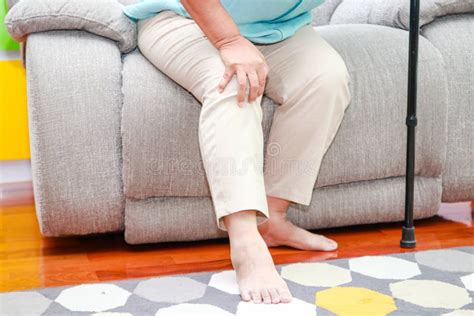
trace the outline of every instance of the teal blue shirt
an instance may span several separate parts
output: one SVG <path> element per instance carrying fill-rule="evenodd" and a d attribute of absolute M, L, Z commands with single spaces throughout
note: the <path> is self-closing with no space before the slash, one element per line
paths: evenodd
<path fill-rule="evenodd" d="M 222 5 L 233 19 L 239 28 L 241 35 L 245 37 L 252 42 L 265 44 L 274 43 L 285 39 L 293 35 L 298 29 L 307 24 L 312 24 L 312 18 L 311 10 L 323 3 L 325 0 L 221 0 Z M 136 23 L 140 19 L 145 19 L 151 17 L 164 10 L 171 10 L 187 18 L 191 18 L 179 0 L 143 0 L 134 4 L 124 6 L 123 13 Z"/>

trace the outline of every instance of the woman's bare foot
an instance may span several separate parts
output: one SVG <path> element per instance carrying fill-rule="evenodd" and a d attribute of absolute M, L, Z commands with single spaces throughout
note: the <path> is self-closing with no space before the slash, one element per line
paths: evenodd
<path fill-rule="evenodd" d="M 312 233 L 295 225 L 286 219 L 286 212 L 290 203 L 285 200 L 273 197 L 267 197 L 269 209 L 269 219 L 265 222 L 259 225 L 258 228 L 268 247 L 287 246 L 303 250 L 313 250 L 332 251 L 337 249 L 337 244 L 335 241 L 325 237 L 325 236 Z"/>
<path fill-rule="evenodd" d="M 241 211 L 225 217 L 224 221 L 229 234 L 232 264 L 236 272 L 237 280 L 242 299 L 245 301 L 252 301 L 255 303 L 286 303 L 290 302 L 292 297 L 286 283 L 279 274 L 275 267 L 273 260 L 267 246 L 258 231 L 255 218 L 255 211 L 252 210 L 253 218 L 248 219 L 248 211 Z"/>

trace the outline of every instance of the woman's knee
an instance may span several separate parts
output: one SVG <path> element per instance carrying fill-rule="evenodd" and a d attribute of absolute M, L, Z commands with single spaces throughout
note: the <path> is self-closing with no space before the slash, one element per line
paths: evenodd
<path fill-rule="evenodd" d="M 344 115 L 346 109 L 349 105 L 351 101 L 350 82 L 350 77 L 349 72 L 343 59 L 339 55 L 334 55 L 324 61 L 319 60 L 315 60 L 313 64 L 308 65 L 298 82 L 284 85 L 293 89 L 287 89 L 283 105 L 284 108 L 295 107 L 301 108 L 297 113 L 305 113 L 299 118 L 302 120 L 309 120 L 312 122 L 326 113 L 331 113 L 339 115 Z M 310 115 L 308 113 L 315 113 Z"/>
<path fill-rule="evenodd" d="M 347 98 L 350 97 L 349 89 L 350 79 L 350 74 L 342 57 L 334 52 L 320 59 L 311 59 L 311 62 L 306 63 L 297 69 L 294 69 L 295 73 L 290 75 L 289 78 L 281 77 L 284 83 L 276 94 L 281 95 L 281 103 L 289 105 L 294 104 L 299 104 L 303 100 L 311 100 L 311 102 L 327 98 L 331 98 L 335 96 L 339 96 Z"/>
<path fill-rule="evenodd" d="M 248 90 L 247 87 L 246 100 L 241 107 L 238 103 L 238 83 L 236 78 L 233 78 L 222 92 L 219 92 L 217 87 L 218 81 L 214 80 L 212 84 L 207 84 L 202 101 L 201 118 L 200 120 L 202 124 L 208 119 L 214 120 L 218 118 L 219 120 L 227 122 L 232 125 L 239 124 L 245 129 L 245 126 L 261 124 L 263 117 L 263 112 L 261 106 L 262 95 L 258 97 L 254 102 L 247 102 Z"/>
<path fill-rule="evenodd" d="M 225 103 L 229 106 L 241 108 L 247 106 L 260 106 L 262 96 L 260 96 L 253 102 L 248 102 L 248 99 L 250 88 L 248 80 L 245 84 L 245 97 L 244 102 L 242 107 L 238 106 L 238 97 L 240 84 L 235 74 L 222 92 L 219 91 L 218 86 L 224 74 L 225 67 L 222 65 L 216 65 L 216 71 L 208 75 L 208 78 L 205 79 L 206 83 L 203 92 L 203 98 L 202 102 L 204 107 L 205 104 Z"/>
<path fill-rule="evenodd" d="M 311 86 L 306 89 L 313 91 L 314 99 L 328 100 L 327 105 L 331 104 L 342 109 L 347 108 L 351 101 L 350 82 L 350 74 L 342 57 L 338 55 L 333 55 L 323 69 L 316 73 L 310 81 Z"/>
<path fill-rule="evenodd" d="M 327 63 L 323 70 L 318 74 L 318 78 L 319 83 L 323 88 L 328 89 L 336 93 L 341 90 L 347 90 L 349 85 L 350 79 L 350 75 L 345 63 L 341 56 L 336 55 L 330 58 L 329 58 Z"/>

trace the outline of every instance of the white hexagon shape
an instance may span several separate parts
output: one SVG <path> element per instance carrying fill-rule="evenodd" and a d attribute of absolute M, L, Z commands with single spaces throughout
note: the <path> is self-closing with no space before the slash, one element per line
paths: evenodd
<path fill-rule="evenodd" d="M 470 273 L 472 274 L 469 274 L 460 278 L 467 290 L 474 291 L 474 273 Z"/>
<path fill-rule="evenodd" d="M 350 270 L 368 276 L 378 279 L 389 279 L 404 280 L 421 274 L 417 263 L 391 256 L 365 256 L 363 257 L 349 259 L 349 264 Z"/>
<path fill-rule="evenodd" d="M 41 294 L 37 292 L 29 291 L 20 292 L 0 293 L 0 310 L 2 315 L 27 315 L 31 316 L 42 315 L 49 306 L 52 301 Z"/>
<path fill-rule="evenodd" d="M 128 298 L 131 294 L 130 292 L 114 284 L 102 283 L 96 284 L 84 284 L 68 288 L 62 291 L 55 301 L 71 311 L 90 312 L 99 312 L 125 305 Z"/>
<path fill-rule="evenodd" d="M 172 306 L 159 309 L 154 316 L 177 316 L 194 315 L 217 316 L 233 316 L 235 315 L 218 307 L 207 304 L 193 304 L 186 303 Z"/>
<path fill-rule="evenodd" d="M 435 280 L 406 280 L 395 283 L 391 283 L 389 286 L 393 297 L 406 301 L 413 304 L 428 308 L 435 308 L 458 309 L 467 304 L 471 303 L 472 301 L 466 289 L 447 283 Z"/>
<path fill-rule="evenodd" d="M 242 301 L 238 304 L 237 309 L 236 316 L 261 316 L 265 315 L 278 316 L 316 316 L 316 305 L 308 303 L 293 297 L 290 303 L 267 304 L 261 303 L 257 304 L 250 301 L 248 302 Z"/>
<path fill-rule="evenodd" d="M 443 316 L 470 316 L 474 315 L 474 310 L 470 310 L 460 309 L 461 310 L 456 310 L 448 313 L 442 314 L 440 315 Z"/>
<path fill-rule="evenodd" d="M 292 264 L 282 267 L 281 272 L 282 277 L 293 282 L 306 286 L 332 287 L 351 282 L 352 280 L 350 270 L 326 263 L 295 263 L 297 264 Z"/>
<path fill-rule="evenodd" d="M 182 303 L 202 297 L 206 290 L 207 285 L 187 277 L 156 277 L 158 278 L 153 278 L 140 282 L 133 292 L 137 295 L 154 302 L 171 303 Z"/>
<path fill-rule="evenodd" d="M 240 292 L 236 278 L 236 274 L 235 270 L 227 270 L 221 272 L 215 273 L 212 275 L 208 285 L 224 292 L 231 294 L 240 294 Z"/>
<path fill-rule="evenodd" d="M 439 250 L 434 250 L 420 251 L 415 253 L 415 258 L 418 263 L 432 268 L 444 271 L 455 272 L 474 272 L 474 255 L 469 253 L 453 249 L 441 249 Z"/>

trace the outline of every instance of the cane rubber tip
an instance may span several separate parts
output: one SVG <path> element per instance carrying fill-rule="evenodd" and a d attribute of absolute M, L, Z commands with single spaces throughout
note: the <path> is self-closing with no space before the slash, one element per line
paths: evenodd
<path fill-rule="evenodd" d="M 407 227 L 403 226 L 402 229 L 402 237 L 400 241 L 400 246 L 403 248 L 415 248 L 416 246 L 415 233 L 415 228 L 413 227 Z"/>

